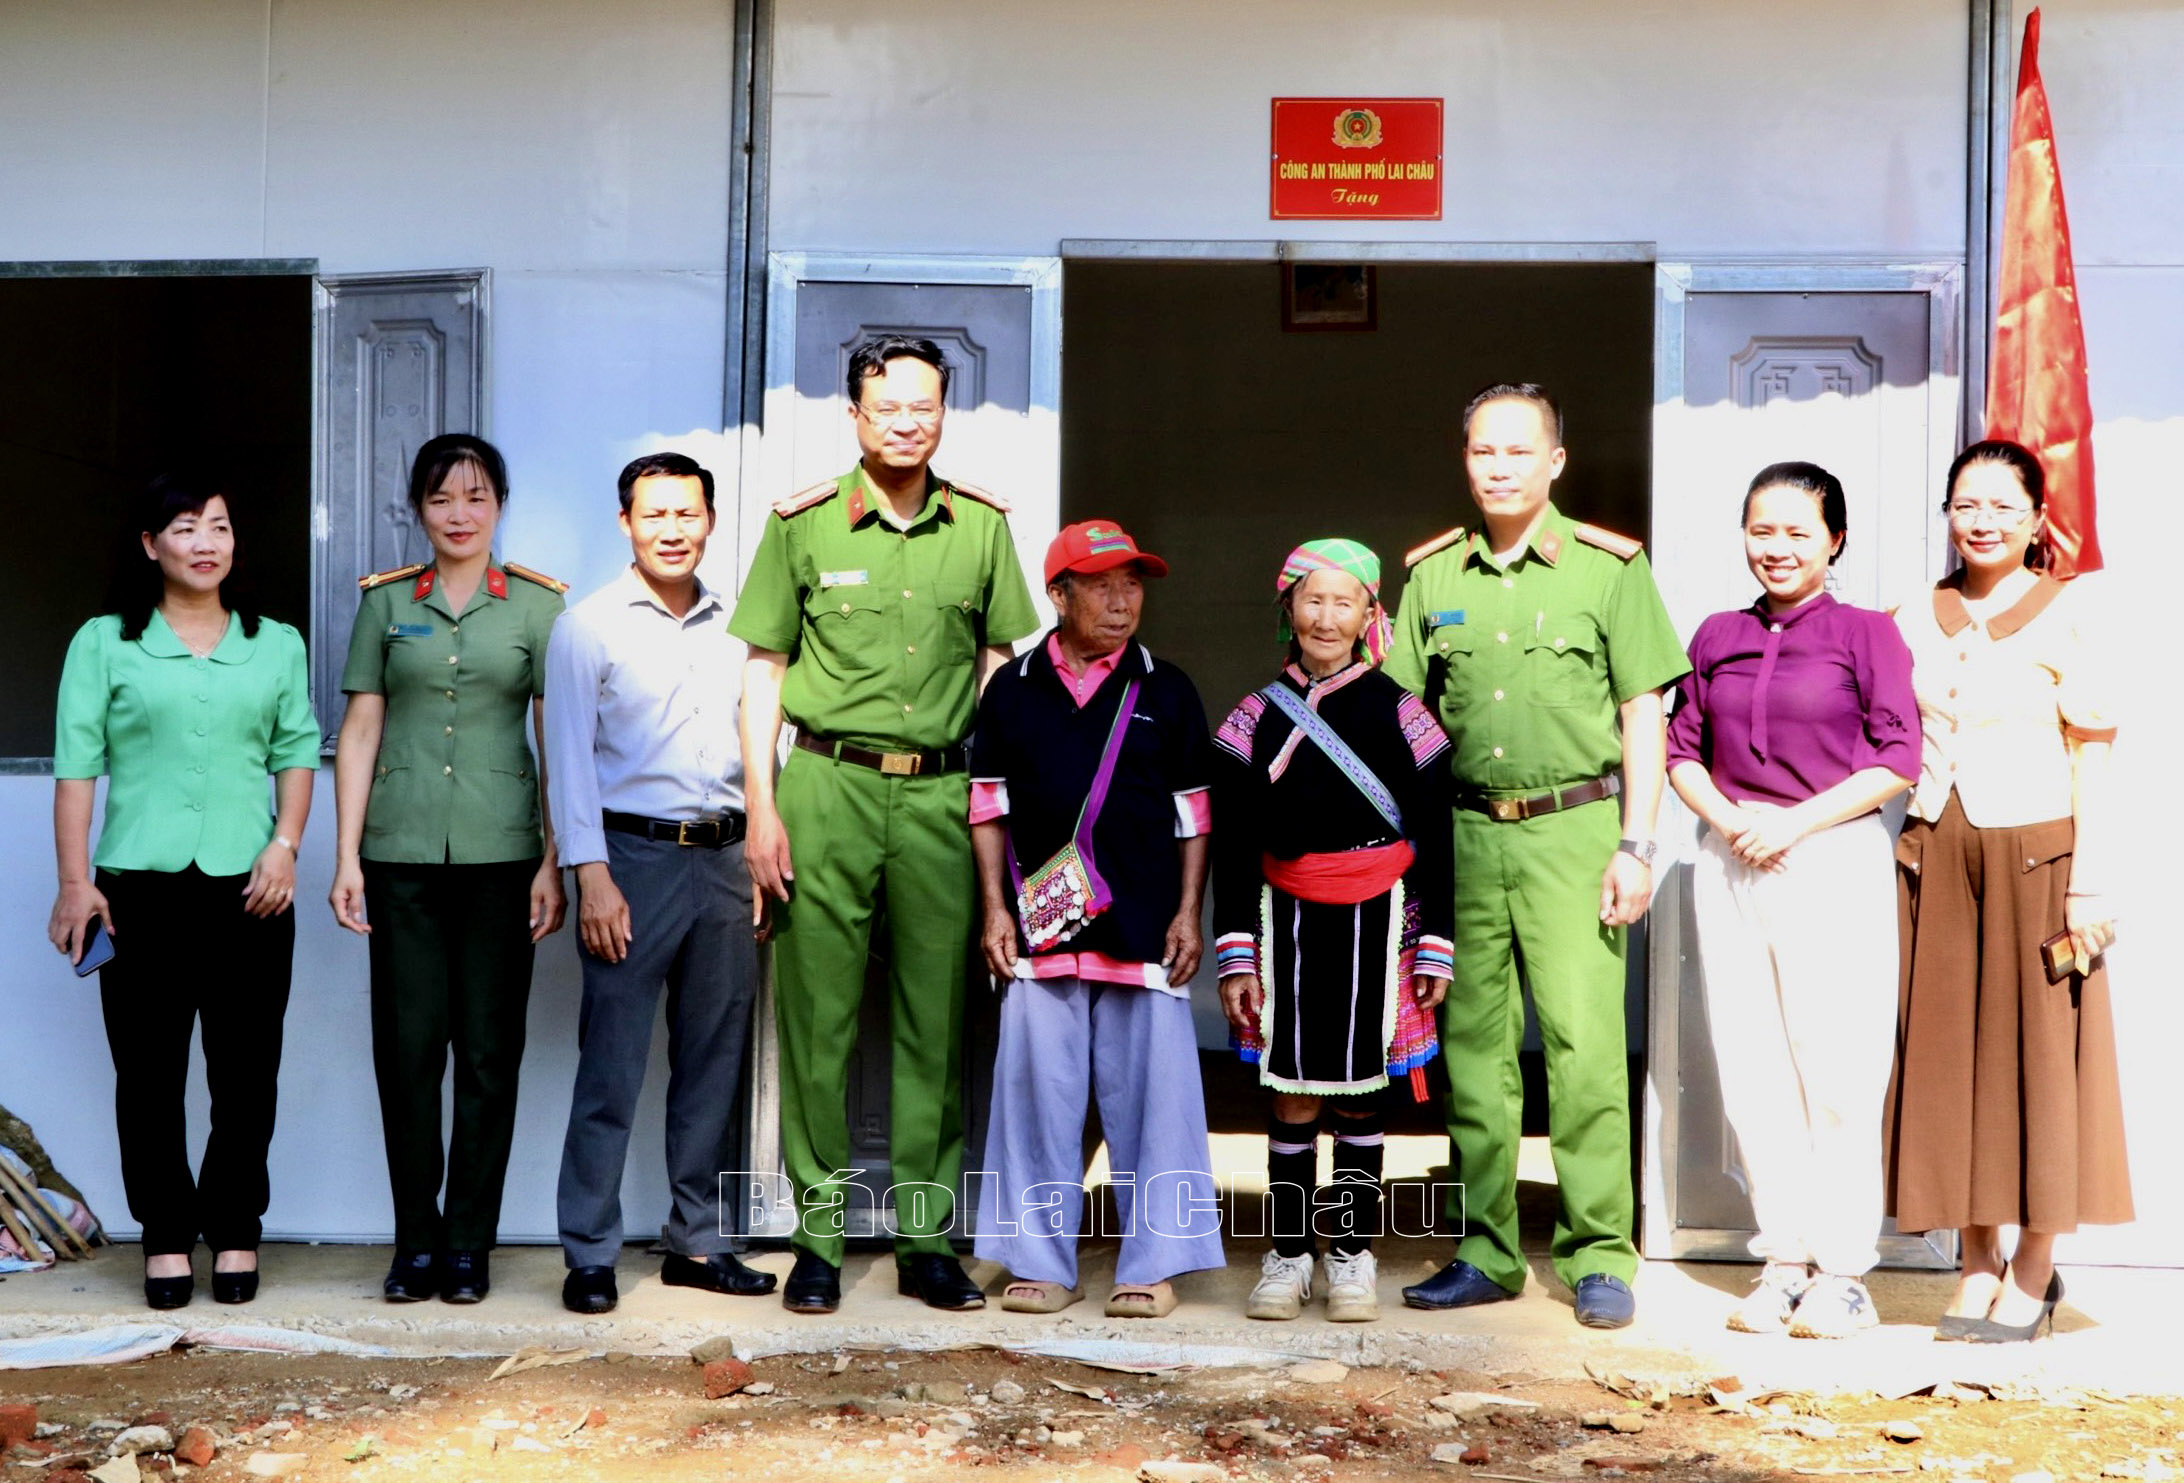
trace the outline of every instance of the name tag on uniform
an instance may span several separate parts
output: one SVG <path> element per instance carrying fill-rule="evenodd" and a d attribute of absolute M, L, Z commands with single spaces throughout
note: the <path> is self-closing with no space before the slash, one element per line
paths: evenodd
<path fill-rule="evenodd" d="M 1466 610 L 1443 610 L 1430 612 L 1427 616 L 1427 626 L 1432 628 L 1465 624 L 1466 619 Z"/>
<path fill-rule="evenodd" d="M 869 569 L 854 569 L 856 570 L 824 571 L 819 574 L 819 583 L 822 589 L 848 585 L 864 585 L 869 583 Z"/>
<path fill-rule="evenodd" d="M 421 637 L 430 637 L 434 631 L 430 624 L 397 623 L 390 625 L 387 631 L 388 636 L 396 638 Z"/>

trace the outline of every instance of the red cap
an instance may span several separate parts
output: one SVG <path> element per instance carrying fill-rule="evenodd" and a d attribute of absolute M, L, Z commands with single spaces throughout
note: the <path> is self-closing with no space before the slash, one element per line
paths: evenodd
<path fill-rule="evenodd" d="M 1113 521 L 1095 520 L 1073 524 L 1063 529 L 1050 544 L 1045 561 L 1045 582 L 1051 584 L 1064 572 L 1098 573 L 1136 561 L 1147 577 L 1164 577 L 1169 570 L 1164 560 L 1139 550 L 1133 538 Z"/>

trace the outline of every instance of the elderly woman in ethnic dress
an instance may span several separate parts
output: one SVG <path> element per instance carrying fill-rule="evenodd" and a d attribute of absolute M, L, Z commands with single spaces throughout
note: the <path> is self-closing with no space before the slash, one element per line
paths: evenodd
<path fill-rule="evenodd" d="M 2054 1237 L 2083 1225 L 2133 1219 L 2108 981 L 2099 957 L 2114 938 L 2104 781 L 2115 727 L 2103 632 L 2084 584 L 2059 582 L 2037 568 L 2044 476 L 2037 458 L 2015 443 L 1988 440 L 1968 447 L 1951 466 L 1945 510 L 1961 569 L 1896 617 L 1912 651 L 1925 740 L 1924 767 L 1897 850 L 1903 939 L 1896 1074 L 1888 1104 L 1887 1207 L 1904 1230 L 1958 1229 L 1963 1271 L 1935 1337 L 1988 1342 L 2033 1339 L 2064 1292 L 2052 1260 Z M 2021 1229 L 2014 1253 L 2004 1254 L 2000 1227 Z"/>
<path fill-rule="evenodd" d="M 1237 704 L 1215 736 L 1214 923 L 1221 998 L 1243 1057 L 1259 1065 L 1261 1083 L 1273 1092 L 1268 1123 L 1273 1246 L 1246 1306 L 1251 1318 L 1294 1319 L 1312 1294 L 1315 1150 L 1322 1097 L 1335 1098 L 1334 1224 L 1326 1275 L 1329 1320 L 1362 1322 L 1377 1317 L 1377 1271 L 1370 1240 L 1379 1226 L 1383 1128 L 1378 1096 L 1394 1076 L 1408 1074 L 1422 1098 L 1422 1067 L 1439 1049 L 1432 1018 L 1451 973 L 1453 839 L 1448 826 L 1447 738 L 1423 704 L 1377 669 L 1387 636 L 1378 558 L 1353 540 L 1315 540 L 1291 552 L 1278 582 L 1290 660 L 1276 681 Z"/>

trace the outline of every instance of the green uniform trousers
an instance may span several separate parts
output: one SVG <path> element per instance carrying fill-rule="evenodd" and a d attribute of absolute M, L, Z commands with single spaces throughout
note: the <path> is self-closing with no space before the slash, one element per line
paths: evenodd
<path fill-rule="evenodd" d="M 895 776 L 799 750 L 792 752 L 777 784 L 777 807 L 788 833 L 795 876 L 789 902 L 778 910 L 774 944 L 776 1022 L 781 1064 L 781 1148 L 799 1216 L 792 1245 L 838 1266 L 842 1262 L 846 1189 L 829 1178 L 849 1165 L 846 1087 L 877 914 L 883 920 L 891 1014 L 890 1148 L 898 1253 L 947 1253 L 962 1160 L 961 1053 L 967 961 L 976 897 L 968 822 L 967 775 Z"/>
<path fill-rule="evenodd" d="M 530 934 L 530 887 L 541 862 L 535 858 L 508 862 L 433 865 L 364 861 L 370 966 L 372 1047 L 395 1214 L 395 1244 L 401 1253 L 489 1249 L 494 1245 L 512 1139 L 534 955 Z M 442 1161 L 442 1083 L 453 1046 L 453 1122 Z M 446 1176 L 445 1215 L 440 1202 L 443 1168 Z"/>
<path fill-rule="evenodd" d="M 1454 812 L 1456 875 L 1454 977 L 1440 1017 L 1449 1086 L 1445 1120 L 1457 1154 L 1459 1256 L 1511 1292 L 1522 1288 L 1528 1270 L 1519 1246 L 1515 1185 L 1524 1101 L 1519 1059 L 1525 1020 L 1520 975 L 1531 991 L 1541 1031 L 1550 1096 L 1550 1139 L 1563 1207 L 1550 1246 L 1556 1271 L 1569 1285 L 1594 1272 L 1629 1280 L 1636 1270 L 1624 1010 L 1626 931 L 1599 923 L 1600 881 L 1619 840 L 1620 815 L 1613 799 L 1527 820 L 1504 823 L 1462 808 Z"/>

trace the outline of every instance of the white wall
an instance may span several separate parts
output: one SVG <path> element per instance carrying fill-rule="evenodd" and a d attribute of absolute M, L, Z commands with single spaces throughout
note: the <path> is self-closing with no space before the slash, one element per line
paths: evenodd
<path fill-rule="evenodd" d="M 710 460 L 733 499 L 733 441 L 720 438 L 733 10 L 727 0 L 464 0 L 460 5 L 408 0 L 8 0 L 0 23 L 0 260 L 315 257 L 326 274 L 483 266 L 492 270 L 491 433 L 509 455 L 513 493 L 502 546 L 508 555 L 590 590 L 627 560 L 613 526 L 613 475 L 638 449 L 672 441 Z M 370 1069 L 364 944 L 335 930 L 325 906 L 333 823 L 330 774 L 323 772 L 299 879 L 299 935 L 268 1230 L 286 1234 L 383 1236 L 392 1226 Z M 114 1229 L 130 1232 L 112 1136 L 112 1075 L 94 994 L 41 945 L 51 889 L 50 781 L 0 778 L 0 858 L 9 861 L 0 912 L 0 1014 L 11 1053 L 0 1099 L 29 1120 Z M 503 1235 L 552 1236 L 554 1182 L 573 1069 L 578 970 L 567 931 L 540 953 Z M 656 1064 L 633 1146 L 626 1195 L 634 1236 L 665 1212 L 659 1105 L 665 1071 Z M 206 1115 L 200 1074 L 189 1113 L 199 1148 Z M 728 581 L 735 552 L 708 569 Z"/>
<path fill-rule="evenodd" d="M 2184 1189 L 2168 1139 L 2184 1121 L 2184 1089 L 2168 1052 L 2184 1035 L 2174 903 L 2184 872 L 2177 864 L 2176 841 L 2184 836 L 2184 800 L 2171 780 L 2177 720 L 2184 710 L 2171 643 L 2176 579 L 2170 538 L 2184 455 L 2184 195 L 2184 13 L 2172 5 L 2106 0 L 2049 0 L 2043 7 L 2042 56 L 2072 232 L 2096 419 L 2095 452 L 2099 522 L 2127 684 L 2117 752 L 2122 830 L 2116 885 L 2120 941 L 2111 954 L 2127 1126 L 2139 1219 L 2133 1227 L 2081 1233 L 2064 1244 L 2065 1258 L 2184 1263 Z"/>
<path fill-rule="evenodd" d="M 771 229 L 775 248 L 1051 254 L 1062 238 L 1658 241 L 1664 256 L 1718 252 L 1825 251 L 1944 256 L 1962 251 L 1967 25 L 1964 0 L 1869 0 L 1806 8 L 1720 0 L 1610 5 L 1591 0 L 1406 0 L 1339 9 L 1301 0 L 1235 5 L 1029 0 L 1010 5 L 943 0 L 898 13 L 850 0 L 811 0 L 776 10 Z M 1272 223 L 1267 216 L 1270 99 L 1347 93 L 1446 99 L 1444 221 L 1427 223 Z"/>

